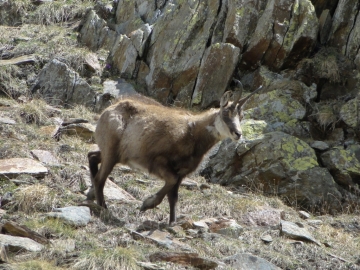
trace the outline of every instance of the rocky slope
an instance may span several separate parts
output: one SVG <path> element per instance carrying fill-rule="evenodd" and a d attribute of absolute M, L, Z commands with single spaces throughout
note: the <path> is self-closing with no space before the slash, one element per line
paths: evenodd
<path fill-rule="evenodd" d="M 0 3 L 0 105 L 0 159 L 2 224 L 1 257 L 7 267 L 22 269 L 74 268 L 79 269 L 170 269 L 186 267 L 229 269 L 277 269 L 359 269 L 359 187 L 360 179 L 359 84 L 359 1 L 279 1 L 275 0 L 197 1 L 89 1 L 4 1 Z M 83 201 L 89 183 L 86 155 L 91 147 L 97 115 L 118 97 L 140 93 L 152 97 L 169 106 L 181 106 L 195 111 L 217 106 L 221 95 L 232 86 L 232 78 L 241 80 L 247 91 L 252 91 L 262 84 L 265 90 L 253 96 L 245 106 L 244 139 L 236 144 L 226 140 L 214 149 L 193 177 L 198 183 L 187 180 L 181 194 L 180 213 L 186 214 L 175 227 L 166 227 L 167 208 L 165 203 L 152 212 L 140 215 L 137 208 L 142 200 L 162 184 L 147 176 L 120 166 L 113 172 L 106 196 L 111 201 L 110 212 L 104 213 L 92 205 L 92 217 L 87 207 L 71 208 Z M 35 240 L 28 247 L 11 245 L 21 237 Z M 299 217 L 298 209 L 304 209 L 316 216 L 304 220 Z M 14 252 L 28 250 L 16 256 Z"/>

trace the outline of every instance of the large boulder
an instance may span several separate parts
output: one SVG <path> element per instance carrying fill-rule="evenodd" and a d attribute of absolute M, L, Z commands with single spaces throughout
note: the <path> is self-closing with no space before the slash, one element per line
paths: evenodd
<path fill-rule="evenodd" d="M 315 151 L 305 142 L 297 138 L 281 132 L 271 132 L 254 139 L 249 140 L 244 143 L 235 144 L 225 140 L 221 145 L 216 155 L 213 155 L 210 159 L 206 169 L 204 171 L 211 182 L 227 185 L 231 184 L 238 186 L 244 185 L 262 190 L 266 194 L 274 194 L 284 198 L 291 204 L 301 205 L 305 207 L 319 207 L 323 202 L 332 205 L 334 201 L 334 196 L 340 198 L 341 196 L 331 175 L 327 169 L 319 167 Z"/>
<path fill-rule="evenodd" d="M 79 39 L 81 43 L 85 45 L 92 50 L 95 51 L 101 48 L 107 49 L 107 50 L 111 49 L 115 41 L 116 37 L 116 32 L 110 29 L 107 25 L 106 21 L 99 17 L 93 9 L 86 16 L 82 27 L 80 33 Z"/>
<path fill-rule="evenodd" d="M 271 78 L 263 77 L 265 86 L 268 85 L 267 89 L 251 97 L 248 102 L 244 105 L 245 113 L 244 112 L 245 118 L 248 118 L 258 120 L 264 120 L 267 124 L 266 131 L 281 131 L 295 136 L 301 138 L 309 137 L 310 125 L 309 121 L 304 121 L 306 114 L 306 104 L 310 102 L 317 95 L 315 87 L 308 87 L 304 84 L 300 82 L 291 80 L 282 80 L 276 79 L 273 81 L 266 81 Z M 260 72 L 257 76 L 261 76 Z"/>
<path fill-rule="evenodd" d="M 357 17 L 360 3 L 356 0 L 347 0 L 343 1 L 340 1 L 333 16 L 333 21 L 329 39 L 328 41 L 328 45 L 335 47 L 344 55 L 348 55 L 355 58 L 358 46 L 358 42 L 356 36 L 359 27 L 353 27 L 359 24 Z M 356 48 L 356 50 L 353 49 Z"/>
<path fill-rule="evenodd" d="M 90 107 L 94 106 L 96 93 L 84 79 L 80 77 L 78 73 L 73 70 L 66 64 L 56 59 L 54 59 L 43 67 L 39 75 L 35 84 L 31 90 L 33 94 L 38 94 L 49 103 L 55 105 L 62 105 L 64 106 L 80 104 Z"/>
<path fill-rule="evenodd" d="M 341 107 L 340 114 L 341 119 L 350 127 L 356 129 L 360 129 L 360 95 L 359 95 L 355 98 L 350 100 Z"/>
<path fill-rule="evenodd" d="M 288 67 L 294 66 L 298 60 L 309 55 L 316 43 L 319 25 L 312 3 L 308 0 L 295 2 L 290 0 L 283 1 L 277 0 L 269 0 L 264 11 L 259 18 L 256 28 L 251 36 L 247 48 L 242 57 L 241 67 L 245 69 L 255 69 L 262 63 L 276 70 Z"/>
<path fill-rule="evenodd" d="M 206 45 L 212 32 L 212 28 L 215 22 L 220 3 L 218 0 L 202 1 L 197 0 L 185 5 L 178 1 L 168 1 L 161 15 L 154 26 L 149 47 L 150 48 L 146 63 L 150 63 L 149 69 L 149 73 L 146 78 L 146 82 L 149 94 L 155 97 L 160 101 L 166 103 L 169 99 L 176 99 L 177 95 L 184 96 L 188 96 L 192 93 Z"/>
<path fill-rule="evenodd" d="M 231 79 L 232 74 L 238 62 L 240 49 L 231 44 L 221 43 L 216 43 L 207 48 L 202 59 L 200 68 L 195 88 L 192 99 L 192 105 L 201 105 L 202 108 L 206 108 L 219 101 Z M 183 101 L 187 101 L 191 99 L 189 97 Z"/>
<path fill-rule="evenodd" d="M 357 158 L 355 152 L 350 149 L 349 150 L 340 148 L 335 148 L 321 154 L 321 161 L 333 175 L 335 181 L 339 184 L 346 186 L 353 186 L 357 183 L 360 183 L 360 162 Z"/>
<path fill-rule="evenodd" d="M 126 35 L 128 35 L 135 30 L 140 28 L 144 23 L 153 24 L 158 18 L 161 14 L 161 9 L 163 5 L 161 3 L 162 1 L 136 0 L 131 1 L 125 0 L 120 0 L 118 3 L 116 13 L 116 28 L 117 32 Z"/>

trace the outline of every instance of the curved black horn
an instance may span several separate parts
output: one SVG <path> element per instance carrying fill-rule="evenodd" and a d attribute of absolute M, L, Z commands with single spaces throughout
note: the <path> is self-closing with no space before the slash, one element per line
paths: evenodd
<path fill-rule="evenodd" d="M 247 101 L 250 97 L 257 93 L 261 90 L 262 90 L 262 86 L 263 88 L 262 84 L 260 87 L 247 96 L 238 101 L 239 106 L 242 107 Z"/>
<path fill-rule="evenodd" d="M 231 107 L 235 108 L 235 107 L 239 101 L 242 95 L 243 90 L 243 86 L 241 82 L 239 80 L 233 79 L 233 82 L 235 85 L 233 93 L 234 93 L 233 103 Z"/>

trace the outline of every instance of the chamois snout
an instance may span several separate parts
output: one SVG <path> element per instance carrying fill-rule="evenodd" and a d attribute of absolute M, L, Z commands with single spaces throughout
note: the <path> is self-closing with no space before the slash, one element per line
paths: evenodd
<path fill-rule="evenodd" d="M 234 131 L 232 135 L 234 135 L 232 137 L 234 141 L 236 141 L 240 139 L 242 135 L 240 131 Z"/>

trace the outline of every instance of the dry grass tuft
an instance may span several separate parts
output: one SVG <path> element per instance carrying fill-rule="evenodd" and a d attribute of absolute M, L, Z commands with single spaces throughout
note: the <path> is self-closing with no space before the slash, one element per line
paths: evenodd
<path fill-rule="evenodd" d="M 46 107 L 47 106 L 46 102 L 40 99 L 34 99 L 29 102 L 20 104 L 17 108 L 18 111 L 20 116 L 24 119 L 26 123 L 33 123 L 39 125 L 41 125 L 48 124 L 49 120 L 49 119 Z"/>
<path fill-rule="evenodd" d="M 41 24 L 48 25 L 73 20 L 80 17 L 84 16 L 87 10 L 94 5 L 93 1 L 89 0 L 84 0 L 82 1 L 67 1 L 64 5 L 64 2 L 55 2 L 57 1 L 46 2 L 38 7 L 30 16 L 29 23 Z"/>
<path fill-rule="evenodd" d="M 142 269 L 137 264 L 138 253 L 135 249 L 131 248 L 115 247 L 117 248 L 110 249 L 98 248 L 84 253 L 77 261 L 73 267 L 75 269 L 79 269 L 98 270 L 96 269 L 109 270 L 116 269 L 131 270 Z"/>
<path fill-rule="evenodd" d="M 332 104 L 320 103 L 322 104 L 317 104 L 316 111 L 318 112 L 314 113 L 317 121 L 322 129 L 325 130 L 330 127 L 332 129 L 334 129 L 337 122 L 338 122 L 339 118 L 339 117 L 334 108 Z"/>
<path fill-rule="evenodd" d="M 313 60 L 315 71 L 318 77 L 322 78 L 327 79 L 332 83 L 337 83 L 341 82 L 341 78 L 340 74 L 341 72 L 340 68 L 338 64 L 337 54 L 339 53 L 334 50 L 335 49 L 333 49 L 327 48 L 323 49 L 317 54 Z"/>
<path fill-rule="evenodd" d="M 17 263 L 13 264 L 11 269 L 22 270 L 63 270 L 68 268 L 63 268 L 55 266 L 54 263 L 49 262 L 40 260 L 31 260 L 33 261 L 29 261 L 21 263 Z"/>
<path fill-rule="evenodd" d="M 36 185 L 29 186 L 21 189 L 14 194 L 15 198 L 16 205 L 19 210 L 29 214 L 29 213 L 40 212 L 46 212 L 57 206 L 58 202 L 59 202 L 56 195 L 52 190 L 52 189 L 44 185 L 38 184 L 34 184 Z"/>

